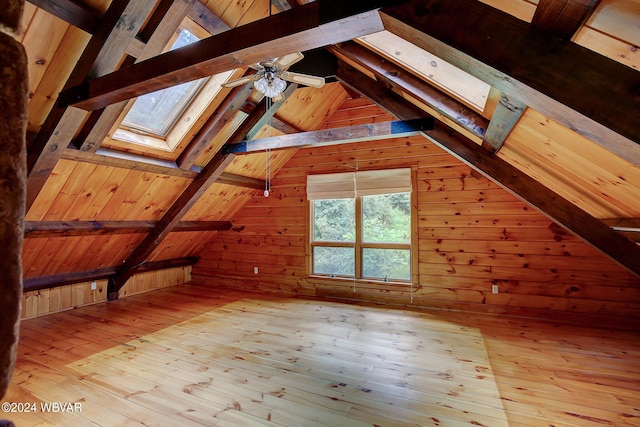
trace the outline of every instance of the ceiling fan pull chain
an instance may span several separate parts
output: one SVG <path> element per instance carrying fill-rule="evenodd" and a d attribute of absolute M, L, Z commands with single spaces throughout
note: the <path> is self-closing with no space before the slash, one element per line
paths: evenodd
<path fill-rule="evenodd" d="M 266 152 L 266 157 L 265 184 L 264 197 L 268 199 L 270 192 L 270 148 L 267 148 L 265 152 Z M 270 129 L 271 126 L 271 117 L 269 114 L 272 105 L 272 101 L 269 96 L 265 96 L 265 100 L 266 110 L 268 117 L 267 124 Z"/>

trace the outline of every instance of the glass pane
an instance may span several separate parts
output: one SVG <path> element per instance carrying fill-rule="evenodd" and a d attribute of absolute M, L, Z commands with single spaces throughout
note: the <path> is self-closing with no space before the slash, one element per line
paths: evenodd
<path fill-rule="evenodd" d="M 367 243 L 409 243 L 411 236 L 411 202 L 410 193 L 399 193 L 368 196 L 362 196 L 363 236 L 363 241 Z"/>
<path fill-rule="evenodd" d="M 331 247 L 313 247 L 313 272 L 317 274 L 323 274 L 339 276 L 354 276 L 355 256 L 355 252 L 354 248 Z"/>
<path fill-rule="evenodd" d="M 326 199 L 313 201 L 313 211 L 314 215 L 313 222 L 313 241 L 355 242 L 355 201 L 352 199 Z"/>
<path fill-rule="evenodd" d="M 363 248 L 363 277 L 370 278 L 378 278 L 386 280 L 411 280 L 410 254 L 410 250 L 406 249 L 381 249 Z"/>
<path fill-rule="evenodd" d="M 126 126 L 151 133 L 164 136 L 173 125 L 175 121 L 195 94 L 205 79 L 201 79 L 154 92 L 138 97 L 122 123 Z M 183 29 L 171 48 L 171 50 L 178 48 L 197 41 L 197 37 L 187 30 Z"/>

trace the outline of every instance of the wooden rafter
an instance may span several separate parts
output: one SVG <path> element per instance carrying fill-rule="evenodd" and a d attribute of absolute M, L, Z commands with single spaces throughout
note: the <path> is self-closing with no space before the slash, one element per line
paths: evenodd
<path fill-rule="evenodd" d="M 102 18 L 102 14 L 79 0 L 27 0 L 33 5 L 44 10 L 70 24 L 75 26 L 88 33 L 93 34 L 96 30 Z"/>
<path fill-rule="evenodd" d="M 575 44 L 542 32 L 530 31 L 529 24 L 475 0 L 412 0 L 402 5 L 384 9 L 380 13 L 386 29 L 421 47 L 474 76 L 492 85 L 506 95 L 525 101 L 527 105 L 583 135 L 597 144 L 636 165 L 640 165 L 640 128 L 635 123 L 635 118 L 640 116 L 640 104 L 634 96 L 640 86 L 640 75 L 637 71 Z"/>
<path fill-rule="evenodd" d="M 327 145 L 332 145 L 401 137 L 416 135 L 433 127 L 433 118 L 423 118 L 415 120 L 383 122 L 304 132 L 245 141 L 227 145 L 222 149 L 222 153 L 247 154 L 269 150 L 275 151 L 282 149 L 315 147 Z"/>
<path fill-rule="evenodd" d="M 135 36 L 156 2 L 146 0 L 114 0 L 105 14 L 71 74 L 64 87 L 69 88 L 79 84 L 86 79 L 113 71 L 117 66 L 130 42 Z M 28 173 L 26 206 L 28 211 L 39 194 L 68 144 L 86 116 L 85 112 L 76 108 L 54 107 L 48 116 L 34 140 L 28 147 L 27 160 Z"/>
<path fill-rule="evenodd" d="M 423 132 L 428 139 L 434 143 L 534 207 L 562 226 L 635 274 L 640 276 L 640 247 L 627 238 L 613 231 L 610 227 L 573 204 L 489 151 L 461 135 L 452 133 L 443 124 L 437 125 L 434 130 Z M 397 105 L 408 102 L 362 74 L 358 76 L 355 72 L 350 75 L 338 74 L 340 79 L 398 117 L 405 120 L 416 119 L 415 115 L 409 107 L 397 108 Z M 385 91 L 385 95 L 381 97 L 380 94 Z"/>
<path fill-rule="evenodd" d="M 157 221 L 131 220 L 127 221 L 124 220 L 120 221 L 25 221 L 24 234 L 24 238 L 42 238 L 99 235 L 130 234 L 147 233 L 156 226 Z M 173 231 L 174 232 L 209 231 L 218 231 L 229 230 L 231 227 L 231 223 L 227 221 L 184 221 L 177 224 Z"/>
<path fill-rule="evenodd" d="M 562 39 L 570 40 L 580 26 L 591 14 L 601 0 L 539 0 L 531 24 L 538 30 L 549 32 Z"/>
<path fill-rule="evenodd" d="M 31 278 L 27 278 L 23 280 L 23 291 L 31 291 L 50 288 L 83 282 L 108 279 L 117 271 L 117 267 L 113 266 L 93 270 L 81 271 Z M 195 265 L 198 261 L 198 257 L 186 257 L 166 260 L 156 261 L 145 263 L 137 267 L 136 273 L 161 270 L 171 268 Z"/>
<path fill-rule="evenodd" d="M 236 68 L 243 64 L 250 64 L 298 51 L 304 51 L 348 40 L 383 29 L 379 14 L 374 9 L 390 1 L 365 1 L 319 0 L 255 22 L 244 25 L 109 74 L 86 82 L 79 86 L 63 91 L 58 98 L 62 105 L 73 105 L 83 109 L 94 110 L 161 89 Z"/>
<path fill-rule="evenodd" d="M 217 154 L 203 169 L 201 173 L 194 179 L 157 223 L 155 227 L 133 251 L 109 280 L 108 295 L 109 300 L 118 299 L 118 292 L 135 272 L 136 267 L 145 262 L 155 249 L 174 229 L 189 210 L 207 190 L 222 174 L 224 170 L 234 159 L 234 155 Z"/>
<path fill-rule="evenodd" d="M 75 149 L 66 149 L 63 154 L 63 158 L 65 159 L 105 166 L 116 167 L 129 170 L 135 170 L 185 178 L 195 179 L 201 171 L 201 168 L 193 167 L 189 170 L 184 170 L 177 167 L 176 163 L 168 160 L 153 159 L 148 157 L 112 150 L 101 148 L 95 153 L 85 152 Z M 266 186 L 264 180 L 226 172 L 225 172 L 218 178 L 217 182 L 223 184 L 255 189 L 262 189 Z"/>

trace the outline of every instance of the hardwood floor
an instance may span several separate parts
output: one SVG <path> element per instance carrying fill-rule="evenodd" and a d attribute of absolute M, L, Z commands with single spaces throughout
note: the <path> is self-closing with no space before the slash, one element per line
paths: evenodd
<path fill-rule="evenodd" d="M 1 413 L 0 418 L 13 420 L 17 426 L 251 426 L 255 425 L 320 426 L 640 426 L 640 334 L 524 319 L 437 311 L 414 311 L 294 298 L 184 285 L 22 322 L 19 358 L 9 392 L 2 402 L 27 403 L 36 413 Z M 46 411 L 40 404 L 63 403 Z"/>

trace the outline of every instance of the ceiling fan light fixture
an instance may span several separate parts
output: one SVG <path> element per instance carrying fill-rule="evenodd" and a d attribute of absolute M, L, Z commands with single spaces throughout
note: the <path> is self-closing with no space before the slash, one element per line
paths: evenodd
<path fill-rule="evenodd" d="M 271 98 L 276 97 L 281 94 L 285 90 L 286 86 L 286 82 L 278 77 L 272 76 L 264 76 L 254 82 L 254 88 L 258 91 L 266 96 Z"/>

